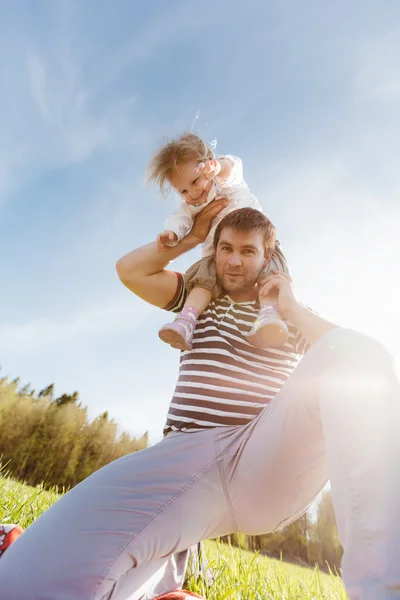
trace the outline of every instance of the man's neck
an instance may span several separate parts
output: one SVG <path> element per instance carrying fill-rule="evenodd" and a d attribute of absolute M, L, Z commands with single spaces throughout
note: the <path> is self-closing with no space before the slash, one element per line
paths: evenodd
<path fill-rule="evenodd" d="M 230 293 L 226 291 L 225 292 L 235 303 L 250 302 L 258 299 L 258 291 L 256 286 L 255 286 L 250 290 L 238 292 L 234 292 Z"/>

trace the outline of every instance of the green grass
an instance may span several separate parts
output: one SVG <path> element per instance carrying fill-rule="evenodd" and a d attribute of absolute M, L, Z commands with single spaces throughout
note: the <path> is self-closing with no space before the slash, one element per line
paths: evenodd
<path fill-rule="evenodd" d="M 26 528 L 55 502 L 60 496 L 56 488 L 46 491 L 43 486 L 32 487 L 18 483 L 6 477 L 0 477 L 0 523 L 14 523 Z"/>
<path fill-rule="evenodd" d="M 207 557 L 215 578 L 214 583 L 208 588 L 203 579 L 190 578 L 188 588 L 212 600 L 323 600 L 343 600 L 347 598 L 340 578 L 322 573 L 317 569 L 308 569 L 286 563 L 215 542 L 206 542 Z M 26 528 L 60 497 L 57 489 L 46 490 L 41 486 L 34 488 L 18 483 L 7 477 L 0 477 L 0 523 L 17 523 Z"/>
<path fill-rule="evenodd" d="M 313 600 L 343 600 L 347 599 L 342 580 L 333 574 L 328 575 L 316 569 L 310 569 L 294 565 L 215 542 L 208 541 L 206 545 L 206 552 L 208 561 L 215 576 L 213 585 L 208 589 L 203 580 L 196 581 L 192 578 L 189 582 L 189 589 L 205 596 L 210 600 L 222 600 L 226 599 L 239 600 L 298 600 L 302 599 Z"/>

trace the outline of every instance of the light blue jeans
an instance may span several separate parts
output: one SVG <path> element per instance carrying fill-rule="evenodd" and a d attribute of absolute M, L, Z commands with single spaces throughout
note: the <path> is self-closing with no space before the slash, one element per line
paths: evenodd
<path fill-rule="evenodd" d="M 358 333 L 338 328 L 323 336 L 307 353 L 273 402 L 247 426 L 216 428 L 195 433 L 180 433 L 169 436 L 153 447 L 122 458 L 98 471 L 65 495 L 27 530 L 0 559 L 0 600 L 151 600 L 160 594 L 176 589 L 182 584 L 186 563 L 186 549 L 201 540 L 239 531 L 251 534 L 261 534 L 283 526 L 302 514 L 330 478 L 339 533 L 344 547 L 343 576 L 350 600 L 400 600 L 400 388 L 391 357 L 379 343 Z"/>

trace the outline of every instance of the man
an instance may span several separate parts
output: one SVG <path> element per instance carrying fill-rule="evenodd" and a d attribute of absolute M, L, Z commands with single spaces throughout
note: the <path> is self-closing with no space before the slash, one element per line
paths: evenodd
<path fill-rule="evenodd" d="M 258 275 L 268 262 L 266 232 L 272 230 L 267 218 L 255 209 L 240 209 L 223 218 L 215 233 L 216 271 L 225 293 L 210 304 L 197 323 L 191 351 L 182 354 L 179 378 L 168 414 L 164 440 L 153 447 L 125 457 L 101 469 L 67 494 L 26 531 L 0 561 L 1 598 L 5 600 L 149 600 L 178 586 L 179 578 L 171 578 L 171 562 L 200 540 L 239 531 L 255 535 L 273 530 L 302 515 L 330 477 L 338 526 L 345 552 L 343 563 L 344 579 L 350 600 L 392 600 L 400 598 L 399 468 L 399 410 L 400 388 L 390 355 L 375 341 L 363 335 L 336 327 L 296 301 L 290 276 L 273 272 L 257 290 Z M 154 242 L 121 258 L 117 267 L 121 280 L 134 294 L 155 305 L 177 311 L 186 299 L 181 275 L 165 269 L 170 261 L 200 243 L 207 234 L 212 220 L 225 203 L 219 199 L 200 212 L 191 232 L 176 246 L 158 251 Z M 289 339 L 285 347 L 261 350 L 250 345 L 243 337 L 257 313 L 257 293 L 262 297 L 275 297 L 279 311 L 289 326 Z"/>

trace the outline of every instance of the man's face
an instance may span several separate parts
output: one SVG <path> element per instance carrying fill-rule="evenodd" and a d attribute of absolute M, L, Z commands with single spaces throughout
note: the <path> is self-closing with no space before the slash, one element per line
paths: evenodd
<path fill-rule="evenodd" d="M 196 205 L 205 203 L 207 199 L 207 195 L 204 195 L 202 199 L 199 198 L 205 190 L 209 190 L 212 184 L 212 182 L 207 179 L 202 175 L 194 172 L 199 164 L 197 160 L 192 160 L 178 166 L 177 169 L 171 177 L 170 181 L 172 186 L 184 200 L 188 205 Z"/>
<path fill-rule="evenodd" d="M 215 257 L 217 276 L 225 291 L 234 299 L 239 300 L 238 296 L 248 294 L 254 292 L 254 287 L 258 279 L 259 274 L 268 261 L 265 257 L 264 235 L 259 231 L 240 231 L 231 227 L 227 227 L 222 230 L 216 250 Z M 243 301 L 247 299 L 243 297 Z"/>

